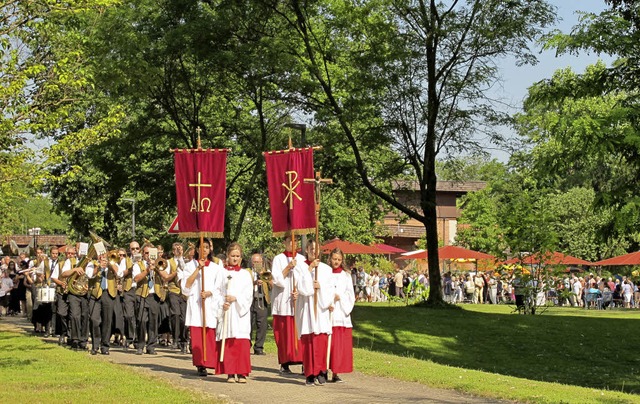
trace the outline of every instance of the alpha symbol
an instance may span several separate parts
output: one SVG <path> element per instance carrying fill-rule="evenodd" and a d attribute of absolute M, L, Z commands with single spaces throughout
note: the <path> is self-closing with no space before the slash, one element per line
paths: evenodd
<path fill-rule="evenodd" d="M 293 199 L 294 195 L 300 202 L 303 199 L 295 192 L 296 188 L 300 185 L 300 181 L 298 179 L 298 173 L 295 171 L 288 171 L 284 173 L 288 176 L 287 177 L 288 184 L 283 183 L 282 186 L 287 190 L 287 194 L 284 199 L 282 203 L 289 203 L 289 209 L 293 209 Z"/>

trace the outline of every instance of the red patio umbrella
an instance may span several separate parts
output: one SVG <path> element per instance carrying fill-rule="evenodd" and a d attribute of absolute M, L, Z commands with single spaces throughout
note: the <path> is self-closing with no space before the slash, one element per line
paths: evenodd
<path fill-rule="evenodd" d="M 322 245 L 322 253 L 330 253 L 333 249 L 338 248 L 345 254 L 388 254 L 387 252 L 377 248 L 373 246 L 369 246 L 357 243 L 341 240 L 337 238 L 329 241 Z"/>
<path fill-rule="evenodd" d="M 481 260 L 479 259 L 495 260 L 495 257 L 491 255 L 457 246 L 450 246 L 439 247 L 438 252 L 439 260 L 450 259 L 470 259 Z M 426 250 L 422 251 L 418 251 L 414 253 L 405 254 L 401 259 L 427 259 L 428 254 Z"/>
<path fill-rule="evenodd" d="M 552 252 L 554 253 L 544 254 L 537 253 L 531 254 L 521 259 L 516 257 L 506 261 L 505 264 L 518 263 L 533 265 L 542 263 L 548 265 L 587 265 L 589 266 L 594 265 L 592 262 L 558 252 Z"/>
<path fill-rule="evenodd" d="M 606 266 L 612 266 L 635 265 L 640 265 L 640 251 L 636 252 L 614 257 L 593 263 L 593 265 Z"/>
<path fill-rule="evenodd" d="M 400 253 L 404 253 L 408 251 L 396 247 L 385 244 L 374 244 L 373 247 L 375 247 L 386 252 L 388 254 Z"/>

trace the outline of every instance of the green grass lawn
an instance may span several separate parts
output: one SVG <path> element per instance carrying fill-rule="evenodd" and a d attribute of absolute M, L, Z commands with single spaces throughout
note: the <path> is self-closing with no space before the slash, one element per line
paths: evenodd
<path fill-rule="evenodd" d="M 37 338 L 14 332 L 0 331 L 0 375 L 2 375 L 0 398 L 3 403 L 111 403 L 115 402 L 130 403 L 164 402 L 181 403 L 208 403 L 215 402 L 212 397 L 172 386 L 166 381 L 153 379 L 125 366 L 89 359 L 86 352 L 74 352 L 43 341 Z"/>
<path fill-rule="evenodd" d="M 512 314 L 512 307 L 501 305 L 468 305 L 442 310 L 384 304 L 358 304 L 352 316 L 354 323 L 354 341 L 356 366 L 360 371 L 415 381 L 438 387 L 451 388 L 484 396 L 535 402 L 640 402 L 640 359 L 635 350 L 640 344 L 638 311 L 601 311 L 567 308 L 552 308 L 542 315 L 528 316 Z"/>
<path fill-rule="evenodd" d="M 479 396 L 535 403 L 640 403 L 640 357 L 636 352 L 640 339 L 638 329 L 640 312 L 627 310 L 601 311 L 567 308 L 552 308 L 542 315 L 528 316 L 512 314 L 510 306 L 470 305 L 440 310 L 386 304 L 358 304 L 353 312 L 354 330 L 354 363 L 356 370 L 364 373 L 418 382 L 430 386 L 456 390 Z M 170 396 L 174 402 L 211 402 L 212 398 L 184 390 L 178 390 L 165 381 L 152 379 L 125 366 L 89 359 L 86 353 L 73 352 L 20 333 L 0 331 L 0 373 L 3 377 L 1 400 L 10 403 L 35 402 L 90 402 L 144 402 L 165 400 Z M 271 353 L 277 352 L 270 332 L 265 350 Z M 109 392 L 95 397 L 95 392 Z M 388 385 L 392 392 L 393 381 Z"/>

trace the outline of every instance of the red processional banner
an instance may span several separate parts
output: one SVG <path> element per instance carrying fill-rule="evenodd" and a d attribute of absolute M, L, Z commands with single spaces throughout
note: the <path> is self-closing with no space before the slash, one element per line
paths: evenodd
<path fill-rule="evenodd" d="M 201 236 L 219 238 L 223 237 L 225 214 L 226 192 L 226 169 L 227 149 L 179 149 L 174 151 L 177 204 L 178 214 L 176 226 L 178 234 L 184 237 L 197 237 Z"/>
<path fill-rule="evenodd" d="M 315 213 L 314 184 L 310 183 L 304 183 L 304 179 L 314 178 L 313 147 L 269 152 L 264 153 L 265 158 L 270 208 L 272 219 L 272 229 L 274 237 L 290 234 L 293 229 L 297 234 L 313 232 L 317 226 Z"/>

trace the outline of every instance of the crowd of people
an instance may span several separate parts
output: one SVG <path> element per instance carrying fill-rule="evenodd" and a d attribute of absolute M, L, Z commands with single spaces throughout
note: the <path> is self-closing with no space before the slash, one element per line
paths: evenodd
<path fill-rule="evenodd" d="M 583 274 L 573 272 L 560 276 L 550 276 L 540 281 L 536 288 L 536 305 L 552 304 L 562 306 L 605 308 L 609 307 L 640 308 L 640 282 L 635 282 L 626 276 L 610 276 L 605 278 L 593 273 Z M 516 303 L 520 301 L 522 295 L 526 293 L 522 278 L 519 274 L 508 271 L 489 271 L 485 272 L 445 272 L 442 277 L 442 291 L 445 302 L 450 303 L 489 304 Z M 417 291 L 426 289 L 429 285 L 429 279 L 423 270 L 412 271 L 400 269 L 396 264 L 395 271 L 384 274 L 376 270 L 367 273 L 362 266 L 351 270 L 356 301 L 383 302 L 393 296 L 403 299 L 407 297 L 415 297 Z"/>
<path fill-rule="evenodd" d="M 341 376 L 353 370 L 351 311 L 356 303 L 351 274 L 343 269 L 343 254 L 338 248 L 330 253 L 328 265 L 318 260 L 318 247 L 313 241 L 307 244 L 306 256 L 296 253 L 290 237 L 285 240 L 283 252 L 274 257 L 270 268 L 260 252 L 246 257 L 240 244 L 231 242 L 224 254 L 213 256 L 211 240 L 205 239 L 185 251 L 181 244 L 174 242 L 169 259 L 165 257 L 163 248 L 147 242 L 141 247 L 137 241 L 130 242 L 128 251 L 123 248 L 101 253 L 91 250 L 78 260 L 76 246 L 65 246 L 63 259 L 58 248 L 52 247 L 47 255 L 43 248 L 37 249 L 35 258 L 31 259 L 24 254 L 17 258 L 3 257 L 1 262 L 0 291 L 1 315 L 24 315 L 33 323 L 35 335 L 57 336 L 59 344 L 75 350 L 89 350 L 92 355 L 108 355 L 112 347 L 137 354 L 157 355 L 156 348 L 161 345 L 191 356 L 198 375 L 206 377 L 212 368 L 217 375 L 226 375 L 229 383 L 246 383 L 251 370 L 251 354 L 264 355 L 264 344 L 268 330 L 267 318 L 271 310 L 280 374 L 292 374 L 291 365 L 302 364 L 307 386 L 321 386 L 329 382 L 343 382 Z"/>

